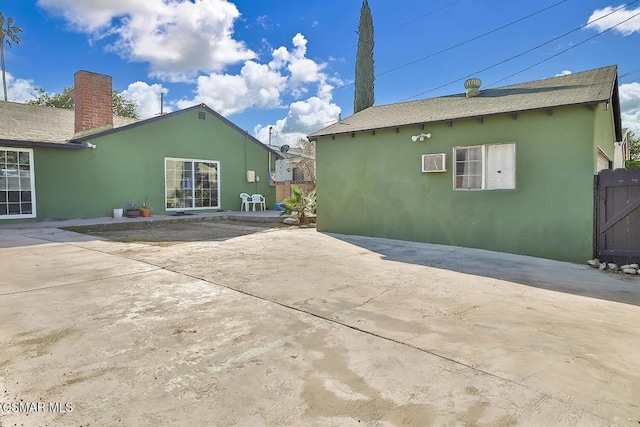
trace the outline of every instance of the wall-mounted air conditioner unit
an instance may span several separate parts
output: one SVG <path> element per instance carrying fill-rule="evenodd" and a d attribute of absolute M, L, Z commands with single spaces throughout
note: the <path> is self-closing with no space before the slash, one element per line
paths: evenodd
<path fill-rule="evenodd" d="M 446 172 L 446 153 L 441 153 L 437 154 L 428 154 L 422 155 L 422 172 Z"/>

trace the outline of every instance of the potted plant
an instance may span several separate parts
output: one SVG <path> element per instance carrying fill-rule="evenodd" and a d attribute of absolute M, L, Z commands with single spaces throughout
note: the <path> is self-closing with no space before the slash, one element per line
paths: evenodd
<path fill-rule="evenodd" d="M 134 218 L 139 216 L 140 214 L 140 210 L 137 206 L 133 200 L 132 201 L 127 207 L 125 213 L 128 218 Z"/>
<path fill-rule="evenodd" d="M 150 217 L 151 213 L 151 208 L 150 204 L 146 201 L 144 202 L 143 202 L 141 207 L 140 209 L 140 213 L 142 217 Z"/>

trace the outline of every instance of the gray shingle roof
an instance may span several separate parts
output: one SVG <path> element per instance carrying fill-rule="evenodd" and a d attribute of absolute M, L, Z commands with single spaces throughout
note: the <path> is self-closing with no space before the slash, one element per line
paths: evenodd
<path fill-rule="evenodd" d="M 113 116 L 113 129 L 101 129 L 95 133 L 85 134 L 80 136 L 74 135 L 75 112 L 71 110 L 0 101 L 0 145 L 5 144 L 24 146 L 44 146 L 60 148 L 85 148 L 83 142 L 96 137 L 122 131 L 129 128 L 164 119 L 168 117 L 189 112 L 196 109 L 203 108 L 220 120 L 247 137 L 251 141 L 274 155 L 278 158 L 282 158 L 282 154 L 273 150 L 204 104 L 200 104 L 178 111 L 142 120 Z"/>
<path fill-rule="evenodd" d="M 0 141 L 5 140 L 64 144 L 73 138 L 75 114 L 73 110 L 39 106 L 10 102 L 0 101 Z M 138 120 L 114 116 L 114 128 L 121 127 L 135 122 Z"/>
<path fill-rule="evenodd" d="M 400 103 L 371 107 L 361 111 L 339 122 L 311 134 L 308 138 L 313 139 L 322 136 L 427 123 L 485 116 L 574 105 L 597 103 L 612 99 L 617 79 L 617 67 L 613 65 L 582 72 L 491 89 L 480 90 L 479 96 L 466 98 L 464 94 L 460 94 Z"/>

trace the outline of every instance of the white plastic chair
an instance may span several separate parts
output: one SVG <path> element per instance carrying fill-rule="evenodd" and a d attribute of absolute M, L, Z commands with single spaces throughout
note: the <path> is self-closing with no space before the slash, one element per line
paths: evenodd
<path fill-rule="evenodd" d="M 241 207 L 241 211 L 249 211 L 250 204 L 252 204 L 252 196 L 247 193 L 242 193 L 241 192 L 240 197 L 242 201 Z M 254 204 L 254 209 L 252 210 L 255 210 L 255 206 Z"/>
<path fill-rule="evenodd" d="M 253 211 L 255 211 L 256 203 L 260 206 L 263 211 L 266 210 L 266 203 L 265 198 L 263 195 L 259 194 L 253 194 L 251 197 L 251 201 L 253 205 Z"/>

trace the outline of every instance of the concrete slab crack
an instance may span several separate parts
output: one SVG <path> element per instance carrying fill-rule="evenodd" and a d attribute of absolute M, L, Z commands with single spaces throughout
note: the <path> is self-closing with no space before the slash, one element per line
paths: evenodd
<path fill-rule="evenodd" d="M 439 353 L 433 349 L 424 348 L 369 330 L 365 329 L 325 315 L 311 311 L 307 308 L 299 307 L 262 296 L 227 285 L 221 284 L 196 275 L 161 265 L 155 264 L 153 260 L 144 260 L 128 257 L 123 253 L 113 253 L 74 244 L 73 242 L 55 242 L 78 247 L 89 251 L 93 251 L 107 255 L 123 258 L 154 267 L 151 271 L 164 270 L 183 277 L 208 283 L 219 288 L 223 288 L 235 293 L 243 295 L 278 306 L 321 320 L 326 325 L 333 324 L 338 327 L 345 328 L 376 338 L 427 354 L 450 363 L 455 366 L 481 374 L 511 385 L 537 393 L 542 401 L 546 399 L 558 401 L 564 404 L 570 403 L 570 399 L 564 399 L 560 396 L 554 396 L 512 379 L 490 372 L 472 364 L 463 362 Z M 285 345 L 287 339 L 294 339 L 290 337 L 269 344 L 264 348 L 258 348 L 242 354 L 235 358 L 228 360 L 221 365 L 211 367 L 214 371 L 223 369 L 236 363 L 242 362 L 246 358 L 255 357 L 254 351 L 269 351 L 270 345 L 280 346 Z M 380 297 L 394 288 L 388 288 L 353 308 L 357 308 L 367 304 Z M 606 419 L 599 415 L 581 408 L 578 409 L 611 425 L 611 420 Z M 462 315 L 468 311 L 475 310 L 479 306 L 473 306 L 455 314 Z"/>
<path fill-rule="evenodd" d="M 20 294 L 31 293 L 51 289 L 64 287 L 82 284 L 87 284 L 101 281 L 109 279 L 120 278 L 136 275 L 149 272 L 163 270 L 163 268 L 158 267 L 158 268 L 135 272 L 117 275 L 112 275 L 94 279 L 61 284 L 57 285 L 47 286 L 30 289 L 26 290 L 16 291 L 4 293 L 0 293 L 0 296 L 6 296 Z"/>
<path fill-rule="evenodd" d="M 351 308 L 351 309 L 355 309 L 359 308 L 368 304 L 372 301 L 380 297 L 394 288 L 390 287 L 371 297 L 365 301 Z"/>

